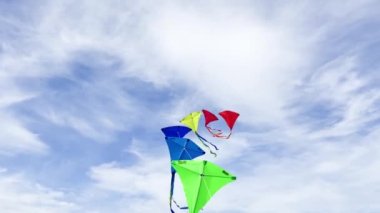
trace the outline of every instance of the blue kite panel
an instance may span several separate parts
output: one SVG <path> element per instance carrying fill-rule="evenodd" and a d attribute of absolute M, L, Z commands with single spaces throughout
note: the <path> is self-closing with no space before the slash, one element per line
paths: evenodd
<path fill-rule="evenodd" d="M 168 127 L 163 128 L 160 130 L 164 133 L 165 137 L 178 137 L 182 138 L 183 137 L 191 131 L 191 129 L 185 126 L 170 126 Z"/>

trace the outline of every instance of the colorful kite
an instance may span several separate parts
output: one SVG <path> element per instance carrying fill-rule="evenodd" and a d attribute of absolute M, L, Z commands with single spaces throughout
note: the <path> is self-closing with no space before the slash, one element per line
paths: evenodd
<path fill-rule="evenodd" d="M 223 131 L 216 129 L 212 129 L 209 125 L 210 123 L 219 120 L 214 114 L 206 110 L 192 112 L 180 121 L 184 126 L 174 126 L 166 127 L 161 129 L 165 136 L 170 155 L 171 163 L 170 205 L 171 213 L 174 213 L 172 202 L 180 209 L 188 209 L 190 213 L 198 213 L 204 207 L 214 194 L 224 186 L 237 179 L 222 168 L 210 162 L 206 161 L 192 160 L 194 159 L 205 154 L 205 153 L 198 145 L 188 138 L 184 138 L 191 130 L 197 136 L 204 146 L 208 148 L 211 154 L 216 155 L 207 144 L 212 145 L 217 151 L 218 149 L 215 145 L 208 141 L 198 133 L 199 122 L 203 113 L 205 120 L 205 126 L 214 137 L 228 139 L 231 135 L 232 130 L 239 114 L 232 111 L 223 111 L 218 114 L 224 119 L 231 132 L 227 135 L 223 135 Z M 173 198 L 175 178 L 175 173 L 179 174 L 184 190 L 188 206 L 186 207 L 180 207 Z"/>
<path fill-rule="evenodd" d="M 165 136 L 166 137 L 183 137 L 191 131 L 191 129 L 187 127 L 183 126 L 169 126 L 171 127 L 166 127 L 161 129 Z"/>
<path fill-rule="evenodd" d="M 237 179 L 232 175 L 227 172 L 222 168 L 210 162 L 206 161 L 201 161 L 191 160 L 189 161 L 172 161 L 172 165 L 180 176 L 184 189 L 188 205 L 189 213 L 198 213 L 206 204 L 217 191 L 227 184 Z"/>
<path fill-rule="evenodd" d="M 227 139 L 231 136 L 233 127 L 234 127 L 236 121 L 239 116 L 239 113 L 238 113 L 231 111 L 228 110 L 220 112 L 219 114 L 223 119 L 226 123 L 229 128 L 229 134 L 225 135 L 224 136 L 222 130 L 216 129 L 211 128 L 209 125 L 211 123 L 218 120 L 217 116 L 207 110 L 203 109 L 202 111 L 204 115 L 205 119 L 205 126 L 207 129 L 214 137 Z"/>

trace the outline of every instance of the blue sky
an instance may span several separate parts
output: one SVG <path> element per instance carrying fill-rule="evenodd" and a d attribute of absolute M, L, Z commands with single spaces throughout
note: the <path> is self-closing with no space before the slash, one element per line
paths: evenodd
<path fill-rule="evenodd" d="M 160 128 L 178 124 L 178 120 L 190 112 L 206 108 L 216 112 L 229 108 L 241 113 L 233 137 L 228 141 L 215 141 L 220 147 L 219 158 L 203 157 L 219 164 L 238 177 L 238 181 L 226 187 L 204 208 L 204 212 L 379 212 L 380 177 L 380 71 L 378 60 L 380 55 L 379 2 L 372 0 L 350 1 L 244 1 L 121 1 L 26 1 L 4 1 L 0 2 L 0 159 L 0 208 L 2 212 L 137 212 L 168 212 L 169 168 L 169 155 Z M 179 182 L 175 192 L 179 202 L 185 203 Z"/>

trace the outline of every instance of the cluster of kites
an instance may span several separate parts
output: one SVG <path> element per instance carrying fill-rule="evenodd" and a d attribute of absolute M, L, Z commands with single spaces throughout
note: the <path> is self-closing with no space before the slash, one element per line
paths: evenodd
<path fill-rule="evenodd" d="M 172 213 L 174 213 L 172 206 L 173 202 L 179 209 L 188 209 L 189 213 L 198 213 L 207 203 L 217 191 L 227 184 L 237 179 L 232 175 L 219 166 L 211 162 L 204 160 L 192 160 L 207 153 L 193 141 L 185 137 L 189 132 L 193 132 L 210 154 L 217 156 L 218 147 L 203 137 L 198 132 L 199 122 L 203 113 L 206 128 L 210 134 L 214 137 L 223 139 L 227 139 L 231 136 L 232 130 L 239 114 L 235 112 L 227 110 L 219 113 L 220 116 L 224 121 L 230 132 L 226 133 L 220 129 L 213 128 L 209 127 L 211 123 L 219 120 L 216 115 L 207 110 L 192 112 L 180 121 L 185 126 L 170 126 L 161 129 L 165 136 L 169 151 L 171 160 L 171 177 L 170 200 L 170 208 Z M 173 198 L 175 175 L 177 172 L 180 177 L 187 202 L 187 207 L 180 207 Z"/>

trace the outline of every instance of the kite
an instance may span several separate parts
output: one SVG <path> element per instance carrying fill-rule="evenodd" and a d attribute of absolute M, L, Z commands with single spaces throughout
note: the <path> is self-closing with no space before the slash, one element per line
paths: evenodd
<path fill-rule="evenodd" d="M 230 136 L 235 123 L 239 115 L 238 113 L 231 111 L 223 111 L 219 113 L 226 123 L 230 130 L 230 134 L 226 137 L 221 130 L 213 129 L 208 124 L 219 119 L 212 113 L 206 110 L 191 113 L 179 121 L 186 126 L 170 126 L 161 129 L 165 137 L 170 155 L 171 163 L 170 205 L 170 210 L 173 213 L 172 202 L 180 209 L 188 209 L 190 213 L 198 213 L 214 195 L 218 191 L 227 184 L 236 180 L 236 177 L 230 174 L 220 167 L 210 162 L 206 161 L 192 160 L 205 154 L 205 152 L 198 145 L 188 138 L 184 138 L 189 132 L 193 131 L 203 145 L 207 147 L 211 153 L 216 157 L 216 153 L 212 151 L 209 145 L 211 145 L 217 150 L 216 146 L 198 134 L 199 121 L 203 113 L 205 120 L 205 126 L 211 134 L 215 137 L 228 139 Z M 180 176 L 188 206 L 186 207 L 180 207 L 173 198 L 175 178 L 176 173 Z"/>
<path fill-rule="evenodd" d="M 165 139 L 167 143 L 170 155 L 171 161 L 176 160 L 191 160 L 197 157 L 205 154 L 205 152 L 196 144 L 191 140 L 186 138 L 174 137 L 166 137 Z"/>
<path fill-rule="evenodd" d="M 195 158 L 205 154 L 205 152 L 197 145 L 192 141 L 189 139 L 178 137 L 166 137 L 165 139 L 167 143 L 170 155 L 171 161 L 176 160 L 191 160 Z M 172 209 L 172 202 L 174 202 L 177 207 L 181 209 L 186 209 L 186 207 L 180 207 L 173 198 L 174 187 L 175 179 L 175 171 L 172 166 L 171 169 L 171 185 L 169 201 L 170 203 L 170 208 L 173 213 L 175 212 Z"/>
<path fill-rule="evenodd" d="M 190 160 L 179 161 L 172 161 L 172 165 L 179 175 L 184 189 L 186 198 L 188 205 L 189 213 L 198 213 L 207 203 L 214 195 L 218 191 L 227 184 L 232 182 L 236 180 L 236 177 L 227 172 L 222 168 L 208 161 Z"/>
<path fill-rule="evenodd" d="M 212 128 L 208 125 L 212 122 L 219 120 L 216 115 L 215 115 L 207 110 L 203 109 L 202 111 L 205 118 L 205 126 L 210 133 L 215 137 L 220 138 L 227 139 L 231 136 L 233 127 L 234 127 L 236 121 L 239 116 L 239 113 L 228 110 L 223 111 L 218 114 L 223 118 L 229 128 L 229 134 L 225 135 L 224 136 L 222 130 Z"/>
<path fill-rule="evenodd" d="M 200 135 L 199 136 L 198 129 L 199 121 L 201 117 L 202 113 L 200 111 L 196 111 L 191 113 L 182 119 L 180 122 L 188 127 L 192 130 L 202 143 L 205 147 L 207 147 L 211 154 L 213 154 L 216 158 L 216 153 L 212 151 L 210 147 L 205 143 L 212 145 L 217 151 L 218 149 L 215 145 L 208 141 Z"/>
<path fill-rule="evenodd" d="M 184 124 L 188 127 L 194 132 L 196 132 L 198 131 L 198 127 L 199 121 L 201 117 L 201 112 L 197 111 L 191 113 L 182 119 L 180 122 Z"/>
<path fill-rule="evenodd" d="M 168 127 L 163 128 L 160 130 L 164 133 L 165 137 L 178 137 L 182 138 L 183 137 L 191 131 L 193 130 L 185 126 L 170 126 Z"/>

